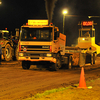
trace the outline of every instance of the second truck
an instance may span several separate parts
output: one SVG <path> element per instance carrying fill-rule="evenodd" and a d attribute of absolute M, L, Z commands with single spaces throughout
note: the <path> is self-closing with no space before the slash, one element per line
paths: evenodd
<path fill-rule="evenodd" d="M 6 28 L 5 30 L 0 30 L 0 44 L 2 48 L 2 60 L 9 61 L 13 60 L 13 57 L 15 60 L 15 57 L 17 61 L 18 59 L 18 45 L 17 47 L 18 43 L 19 38 L 18 40 L 19 36 L 19 29 L 16 29 L 16 36 L 9 35 L 11 34 L 9 32 Z"/>

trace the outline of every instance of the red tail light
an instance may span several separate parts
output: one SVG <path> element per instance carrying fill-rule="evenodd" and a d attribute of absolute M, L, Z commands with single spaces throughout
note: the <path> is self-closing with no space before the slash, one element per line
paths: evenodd
<path fill-rule="evenodd" d="M 21 46 L 19 41 L 19 51 L 21 51 Z"/>
<path fill-rule="evenodd" d="M 50 53 L 52 50 L 52 46 L 50 46 Z"/>

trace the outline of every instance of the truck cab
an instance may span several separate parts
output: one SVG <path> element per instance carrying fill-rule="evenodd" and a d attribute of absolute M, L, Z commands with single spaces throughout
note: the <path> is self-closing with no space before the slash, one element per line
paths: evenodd
<path fill-rule="evenodd" d="M 9 31 L 5 30 L 0 30 L 0 41 L 2 39 L 6 39 L 6 41 L 9 37 Z"/>
<path fill-rule="evenodd" d="M 37 64 L 37 66 L 41 65 L 45 66 L 44 65 L 50 64 L 52 63 L 54 67 L 53 66 L 54 70 L 56 70 L 61 67 L 60 64 L 57 63 L 60 62 L 60 51 L 62 56 L 63 55 L 64 55 L 66 39 L 66 36 L 60 33 L 59 34 L 59 30 L 58 27 L 55 26 L 51 24 L 49 26 L 48 21 L 49 20 L 28 20 L 28 24 L 27 22 L 26 25 L 21 26 L 20 37 L 18 46 L 19 48 L 19 58 L 18 56 L 19 61 L 22 61 L 22 68 L 25 69 L 29 69 L 31 64 L 32 64 L 32 62 Z"/>

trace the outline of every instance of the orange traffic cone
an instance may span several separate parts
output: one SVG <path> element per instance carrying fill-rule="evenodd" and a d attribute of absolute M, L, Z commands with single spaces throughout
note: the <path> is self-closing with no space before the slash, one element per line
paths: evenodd
<path fill-rule="evenodd" d="M 86 85 L 84 74 L 84 68 L 82 66 L 80 78 L 79 87 L 77 88 L 81 88 L 86 89 L 87 88 Z"/>

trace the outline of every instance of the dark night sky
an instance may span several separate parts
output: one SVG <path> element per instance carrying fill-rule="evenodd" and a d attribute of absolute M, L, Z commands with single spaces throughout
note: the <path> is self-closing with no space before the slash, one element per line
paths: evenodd
<path fill-rule="evenodd" d="M 67 17 L 66 15 L 65 22 L 65 33 L 67 37 L 67 41 L 68 45 L 75 43 L 78 37 L 78 28 L 79 30 L 78 22 L 84 20 L 88 20 L 88 15 L 99 16 L 100 14 L 100 0 L 57 0 L 56 4 L 55 5 L 53 17 L 52 23 L 53 21 L 54 25 L 58 26 L 60 30 L 60 32 L 62 32 L 63 18 L 62 12 L 63 8 L 67 8 L 68 10 L 68 14 L 71 15 L 78 15 L 81 17 Z M 14 33 L 15 28 L 20 28 L 20 26 L 27 22 L 28 19 L 47 19 L 47 17 L 45 7 L 45 1 L 43 0 L 2 0 L 2 5 L 0 5 L 0 29 L 5 29 L 5 27 L 7 27 L 9 31 L 13 31 Z M 97 25 L 95 26 L 96 32 L 96 43 L 100 42 L 100 35 L 99 37 L 100 29 L 100 18 L 92 18 Z"/>

